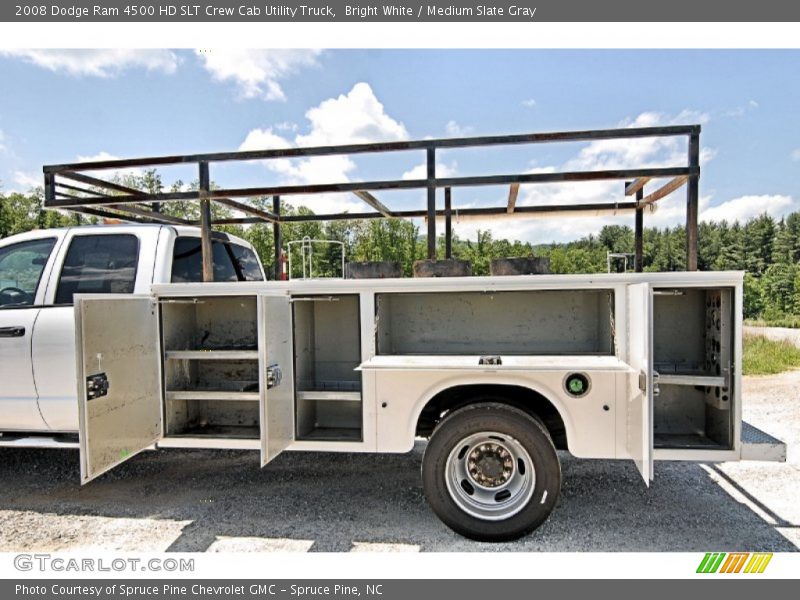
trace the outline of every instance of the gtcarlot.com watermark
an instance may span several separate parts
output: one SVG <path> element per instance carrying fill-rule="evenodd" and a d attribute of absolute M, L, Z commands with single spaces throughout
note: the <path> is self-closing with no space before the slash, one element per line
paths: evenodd
<path fill-rule="evenodd" d="M 82 557 L 76 558 L 61 557 L 43 554 L 19 554 L 15 556 L 13 562 L 15 569 L 25 572 L 131 572 L 195 572 L 195 561 L 191 558 L 154 558 L 144 559 L 133 557 L 101 558 Z"/>

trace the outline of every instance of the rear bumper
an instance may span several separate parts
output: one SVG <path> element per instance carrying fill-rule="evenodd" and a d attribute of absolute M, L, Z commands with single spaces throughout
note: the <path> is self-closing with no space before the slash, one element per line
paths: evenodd
<path fill-rule="evenodd" d="M 786 444 L 780 440 L 759 429 L 748 423 L 743 421 L 741 433 L 741 460 L 750 460 L 780 462 L 786 462 Z"/>

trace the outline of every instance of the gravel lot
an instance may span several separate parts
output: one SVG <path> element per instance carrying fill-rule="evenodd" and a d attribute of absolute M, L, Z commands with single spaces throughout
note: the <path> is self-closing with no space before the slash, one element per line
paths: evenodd
<path fill-rule="evenodd" d="M 168 450 L 143 454 L 84 488 L 78 486 L 78 451 L 0 449 L 0 551 L 116 550 L 121 551 L 426 551 L 546 550 L 558 551 L 704 551 L 714 547 L 747 550 L 797 551 L 800 547 L 800 427 L 800 370 L 776 376 L 745 378 L 745 419 L 789 443 L 787 464 L 735 463 L 714 466 L 689 463 L 656 463 L 656 481 L 648 491 L 631 462 L 578 460 L 562 453 L 563 485 L 560 501 L 551 517 L 539 530 L 518 542 L 495 545 L 473 543 L 451 532 L 429 511 L 420 488 L 419 467 L 424 445 L 420 444 L 409 455 L 378 455 L 285 453 L 261 471 L 257 452 Z"/>

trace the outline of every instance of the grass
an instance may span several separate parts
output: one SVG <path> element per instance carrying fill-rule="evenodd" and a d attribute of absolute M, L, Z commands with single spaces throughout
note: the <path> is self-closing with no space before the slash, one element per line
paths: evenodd
<path fill-rule="evenodd" d="M 800 328 L 800 316 L 796 315 L 783 315 L 785 316 L 774 318 L 765 318 L 745 319 L 744 324 L 746 325 L 760 327 L 775 327 L 796 328 Z"/>
<path fill-rule="evenodd" d="M 763 375 L 780 373 L 800 366 L 800 349 L 789 342 L 770 340 L 763 336 L 758 335 L 744 336 L 743 345 L 743 374 L 748 375 Z"/>

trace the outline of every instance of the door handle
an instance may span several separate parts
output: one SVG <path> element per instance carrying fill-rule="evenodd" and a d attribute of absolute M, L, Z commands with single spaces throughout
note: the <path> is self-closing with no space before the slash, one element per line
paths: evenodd
<path fill-rule="evenodd" d="M 6 338 L 23 337 L 26 331 L 25 327 L 21 326 L 12 326 L 10 327 L 4 327 L 0 328 L 0 338 Z"/>

